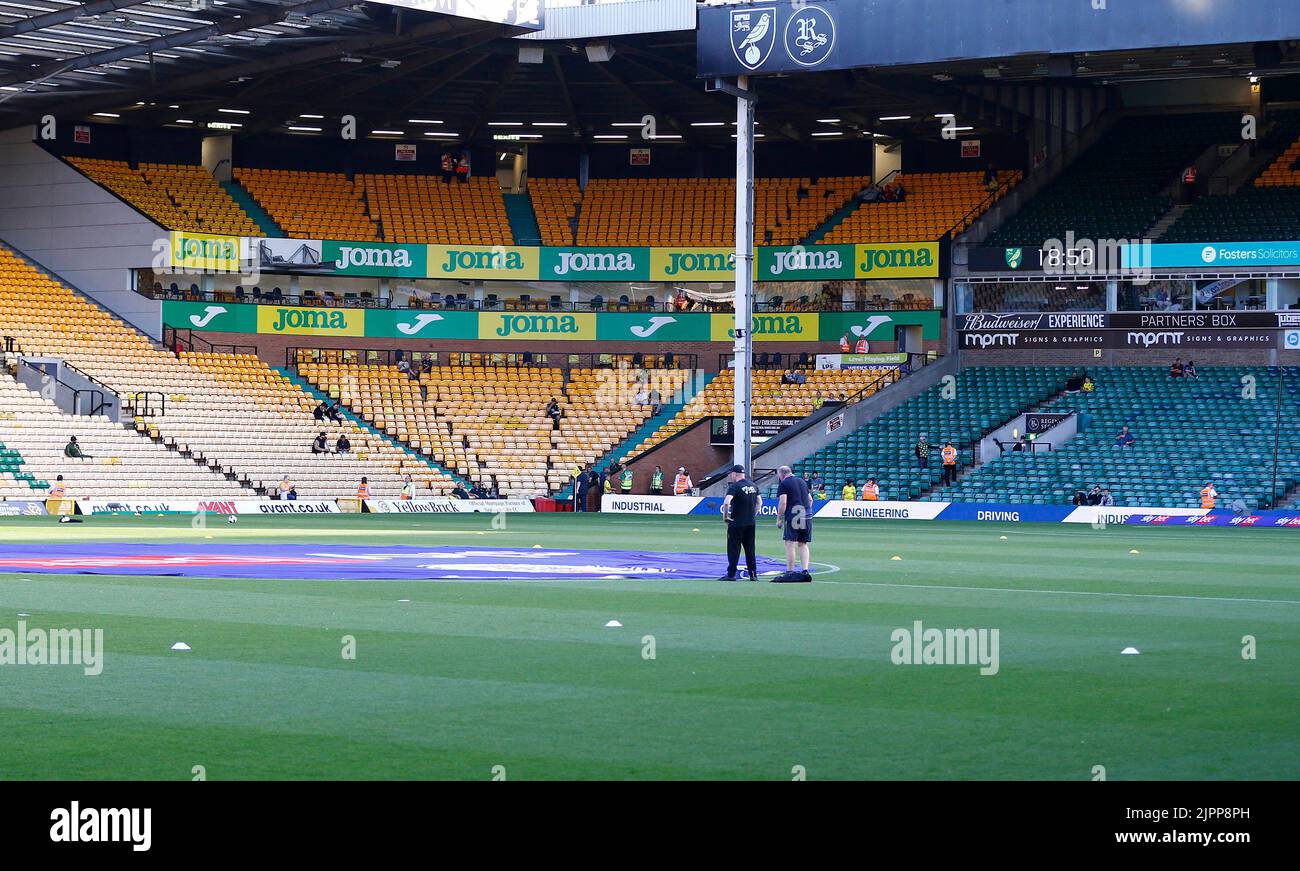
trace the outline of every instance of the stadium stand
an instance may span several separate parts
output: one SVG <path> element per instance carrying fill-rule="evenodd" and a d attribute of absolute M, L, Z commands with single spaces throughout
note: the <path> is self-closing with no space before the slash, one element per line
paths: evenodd
<path fill-rule="evenodd" d="M 734 179 L 712 178 L 666 178 L 662 179 L 591 179 L 581 196 L 576 235 L 577 245 L 721 246 L 734 244 Z M 812 180 L 808 178 L 762 178 L 755 181 L 755 243 L 783 245 L 801 241 L 870 181 L 866 176 L 840 176 Z M 560 208 L 570 205 L 573 188 L 547 181 L 538 214 L 544 231 L 565 226 L 559 219 Z M 552 191 L 568 191 L 562 196 L 552 196 Z"/>
<path fill-rule="evenodd" d="M 562 178 L 534 178 L 529 180 L 528 186 L 543 244 L 547 246 L 568 246 L 574 244 L 579 209 L 582 201 L 582 194 L 576 179 Z"/>
<path fill-rule="evenodd" d="M 1227 509 L 1239 498 L 1249 511 L 1271 506 L 1273 443 L 1279 406 L 1274 401 L 1242 399 L 1242 378 L 1248 374 L 1257 378 L 1257 396 L 1271 398 L 1277 390 L 1278 369 L 1231 367 L 1202 367 L 1198 379 L 1172 379 L 1163 367 L 1110 367 L 1088 369 L 1097 386 L 1093 393 L 1064 394 L 1045 404 L 1043 412 L 1078 412 L 1082 426 L 1078 436 L 1050 451 L 1010 452 L 965 474 L 956 484 L 936 492 L 932 498 L 956 501 L 1051 504 L 1069 503 L 1074 493 L 1097 485 L 1111 491 L 1117 505 L 1191 508 L 1200 507 L 1199 490 L 1211 481 L 1220 495 L 1219 507 Z M 1278 497 L 1300 482 L 1300 406 L 1288 401 L 1282 405 Z M 1130 448 L 1116 447 L 1115 436 L 1127 424 L 1137 440 Z M 1282 370 L 1293 397 L 1300 386 L 1300 369 Z"/>
<path fill-rule="evenodd" d="M 958 373 L 950 397 L 941 383 L 889 411 L 873 421 L 792 466 L 795 472 L 802 475 L 820 474 L 828 487 L 837 492 L 846 478 L 859 485 L 869 477 L 875 478 L 881 489 L 880 499 L 918 500 L 941 480 L 942 470 L 940 450 L 949 439 L 957 449 L 960 468 L 971 466 L 974 447 L 985 433 L 1062 391 L 1070 371 L 1060 367 L 1011 367 L 1005 368 L 967 368 Z M 913 451 L 920 436 L 924 434 L 930 444 L 929 466 L 922 469 Z"/>
<path fill-rule="evenodd" d="M 301 376 L 381 430 L 480 485 L 508 496 L 537 496 L 563 488 L 576 464 L 594 463 L 651 416 L 650 406 L 636 404 L 637 370 L 504 366 L 437 366 L 413 379 L 395 366 L 315 360 L 313 351 L 299 351 L 297 367 Z M 666 396 L 676 392 L 691 374 L 684 370 L 646 370 L 645 378 Z M 564 412 L 557 429 L 545 413 L 552 396 Z"/>
<path fill-rule="evenodd" d="M 821 239 L 825 243 L 857 243 L 934 240 L 950 233 L 954 235 L 963 231 L 1014 184 L 1021 180 L 1019 171 L 999 171 L 998 176 L 999 187 L 994 193 L 984 189 L 982 172 L 912 173 L 898 175 L 889 184 L 901 182 L 906 193 L 905 199 L 898 202 L 878 202 L 862 203 Z"/>
<path fill-rule="evenodd" d="M 1300 234 L 1300 115 L 1287 112 L 1278 124 L 1287 142 L 1280 154 L 1263 169 L 1255 179 L 1232 195 L 1201 197 L 1161 237 L 1161 242 L 1293 240 Z"/>
<path fill-rule="evenodd" d="M 1078 238 L 1101 239 L 1137 239 L 1171 209 L 1174 200 L 1166 192 L 1177 179 L 1179 172 L 1213 144 L 1240 142 L 1241 127 L 1238 113 L 1196 113 L 1132 117 L 1123 119 L 1045 189 L 991 235 L 985 244 L 993 246 L 1039 246 L 1049 238 L 1064 239 L 1068 230 Z"/>
<path fill-rule="evenodd" d="M 782 384 L 782 371 L 754 370 L 752 380 L 752 417 L 805 417 L 821 405 L 818 400 L 862 399 L 896 380 L 899 375 L 897 368 L 874 368 L 805 371 L 805 384 Z M 734 372 L 729 369 L 721 372 L 676 415 L 628 453 L 629 457 L 641 454 L 704 418 L 717 415 L 731 416 L 734 409 Z"/>
<path fill-rule="evenodd" d="M 57 475 L 63 474 L 69 497 L 166 497 L 238 495 L 244 492 L 239 485 L 145 439 L 103 416 L 75 417 L 62 413 L 56 404 L 6 376 L 0 376 L 0 460 L 0 495 L 9 498 L 44 498 Z M 73 434 L 89 459 L 69 459 L 62 454 Z"/>
<path fill-rule="evenodd" d="M 400 243 L 510 245 L 514 243 L 499 185 L 495 178 L 473 177 L 468 182 L 447 184 L 439 177 L 403 174 L 357 175 L 357 187 L 368 199 L 371 214 L 382 226 L 384 241 Z"/>
<path fill-rule="evenodd" d="M 278 225 L 292 237 L 372 241 L 380 241 L 380 232 L 367 207 L 364 184 L 359 180 L 349 180 L 343 173 L 335 173 L 253 168 L 235 168 L 234 176 Z"/>
<path fill-rule="evenodd" d="M 254 489 L 270 488 L 286 473 L 295 477 L 300 497 L 351 497 L 361 477 L 366 475 L 376 496 L 397 496 L 405 474 L 412 474 L 417 485 L 438 494 L 450 491 L 452 478 L 398 447 L 351 424 L 322 426 L 311 415 L 317 400 L 253 356 L 230 353 L 185 354 L 181 357 L 155 348 L 147 338 L 6 249 L 0 247 L 0 333 L 14 337 L 25 353 L 58 357 L 119 393 L 125 411 L 134 414 L 135 433 L 121 431 L 163 455 L 174 446 L 173 456 L 191 456 Z M 310 443 L 319 431 L 326 431 L 332 448 L 339 432 L 347 431 L 354 447 L 349 455 L 312 456 Z M 216 489 L 226 478 L 206 472 Z M 80 427 L 86 417 L 67 418 Z"/>
<path fill-rule="evenodd" d="M 200 165 L 142 163 L 137 170 L 123 161 L 72 157 L 68 162 L 97 183 L 105 187 L 164 227 L 175 230 L 233 235 L 259 235 L 258 227 L 212 176 Z"/>

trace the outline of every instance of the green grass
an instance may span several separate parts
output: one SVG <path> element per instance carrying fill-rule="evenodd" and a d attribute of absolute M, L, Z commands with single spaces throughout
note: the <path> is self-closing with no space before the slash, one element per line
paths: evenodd
<path fill-rule="evenodd" d="M 32 626 L 103 627 L 107 651 L 103 675 L 88 678 L 79 667 L 0 666 L 0 778 L 188 778 L 202 764 L 209 779 L 316 778 L 487 778 L 501 764 L 510 778 L 786 778 L 801 764 L 810 779 L 862 778 L 1091 779 L 1093 765 L 1105 765 L 1108 779 L 1300 778 L 1300 569 L 1300 535 L 1288 530 L 817 521 L 814 560 L 839 567 L 811 585 L 725 584 L 704 581 L 334 582 L 0 574 L 0 627 L 14 628 L 20 611 Z M 0 519 L 0 541 L 250 541 L 341 541 L 382 544 L 460 544 L 482 532 L 493 544 L 707 551 L 720 547 L 720 524 L 714 519 L 510 514 L 505 530 L 492 530 L 489 516 L 249 518 L 195 532 L 186 518 L 92 518 L 74 527 L 42 519 Z M 894 666 L 890 633 L 918 619 L 928 627 L 998 628 L 1001 671 L 982 677 L 974 667 Z M 777 529 L 760 527 L 760 551 L 780 554 Z M 1257 638 L 1258 659 L 1242 659 L 1242 636 Z M 344 634 L 357 638 L 356 661 L 340 656 Z M 656 659 L 642 659 L 645 635 L 654 635 Z M 188 654 L 168 651 L 177 639 L 193 645 Z M 1119 655 L 1130 644 L 1143 655 Z"/>

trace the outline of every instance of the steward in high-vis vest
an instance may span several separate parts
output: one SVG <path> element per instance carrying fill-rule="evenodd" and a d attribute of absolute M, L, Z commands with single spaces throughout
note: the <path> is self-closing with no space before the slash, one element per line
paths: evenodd
<path fill-rule="evenodd" d="M 371 493 L 367 477 L 362 477 L 356 492 L 356 498 L 360 500 L 367 500 L 371 498 Z"/>
<path fill-rule="evenodd" d="M 48 494 L 48 498 L 55 499 L 63 499 L 68 491 L 62 475 L 58 475 L 54 484 L 49 489 Z"/>
<path fill-rule="evenodd" d="M 851 350 L 851 346 L 848 334 L 843 334 L 839 342 L 841 353 L 849 353 Z"/>
<path fill-rule="evenodd" d="M 620 477 L 620 486 L 621 492 L 625 495 L 630 494 L 632 490 L 634 477 L 633 470 L 629 467 L 625 467 L 622 471 Z"/>
<path fill-rule="evenodd" d="M 868 351 L 868 344 L 865 338 L 859 338 L 855 348 L 855 353 L 860 354 L 866 354 Z"/>
<path fill-rule="evenodd" d="M 400 499 L 403 501 L 409 501 L 413 500 L 415 488 L 411 476 L 408 475 L 401 489 Z"/>
<path fill-rule="evenodd" d="M 1216 501 L 1218 494 L 1212 483 L 1208 483 L 1200 492 L 1201 504 L 1201 508 L 1211 510 L 1215 508 Z"/>
<path fill-rule="evenodd" d="M 662 495 L 664 484 L 664 473 L 660 467 L 656 466 L 651 478 L 650 493 L 657 495 Z"/>
<path fill-rule="evenodd" d="M 956 478 L 957 450 L 949 440 L 942 449 L 943 471 L 943 483 L 947 485 L 955 482 Z"/>
<path fill-rule="evenodd" d="M 693 485 L 690 477 L 687 473 L 684 467 L 680 467 L 674 479 L 673 491 L 674 495 L 686 495 L 689 490 Z"/>
<path fill-rule="evenodd" d="M 879 498 L 879 487 L 873 478 L 868 480 L 862 489 L 861 499 L 865 501 L 877 501 Z"/>

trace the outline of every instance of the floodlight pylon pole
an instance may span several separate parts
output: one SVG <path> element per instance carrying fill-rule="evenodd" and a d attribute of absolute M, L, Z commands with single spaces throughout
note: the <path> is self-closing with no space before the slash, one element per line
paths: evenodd
<path fill-rule="evenodd" d="M 739 76 L 737 80 L 735 253 L 734 332 L 734 394 L 733 463 L 743 465 L 750 474 L 755 474 L 750 467 L 751 457 L 752 345 L 754 255 L 753 181 L 754 149 L 754 112 L 753 95 L 748 92 L 749 76 Z"/>

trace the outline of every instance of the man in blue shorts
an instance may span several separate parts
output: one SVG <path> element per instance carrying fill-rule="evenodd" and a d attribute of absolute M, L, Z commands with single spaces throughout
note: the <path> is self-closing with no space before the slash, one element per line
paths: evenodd
<path fill-rule="evenodd" d="M 779 482 L 777 511 L 778 526 L 782 527 L 787 559 L 787 572 L 774 578 L 772 582 L 785 583 L 810 582 L 810 544 L 812 537 L 812 499 L 806 483 L 803 479 L 793 474 L 789 466 L 781 466 L 777 473 Z M 801 569 L 796 571 L 796 555 Z"/>

